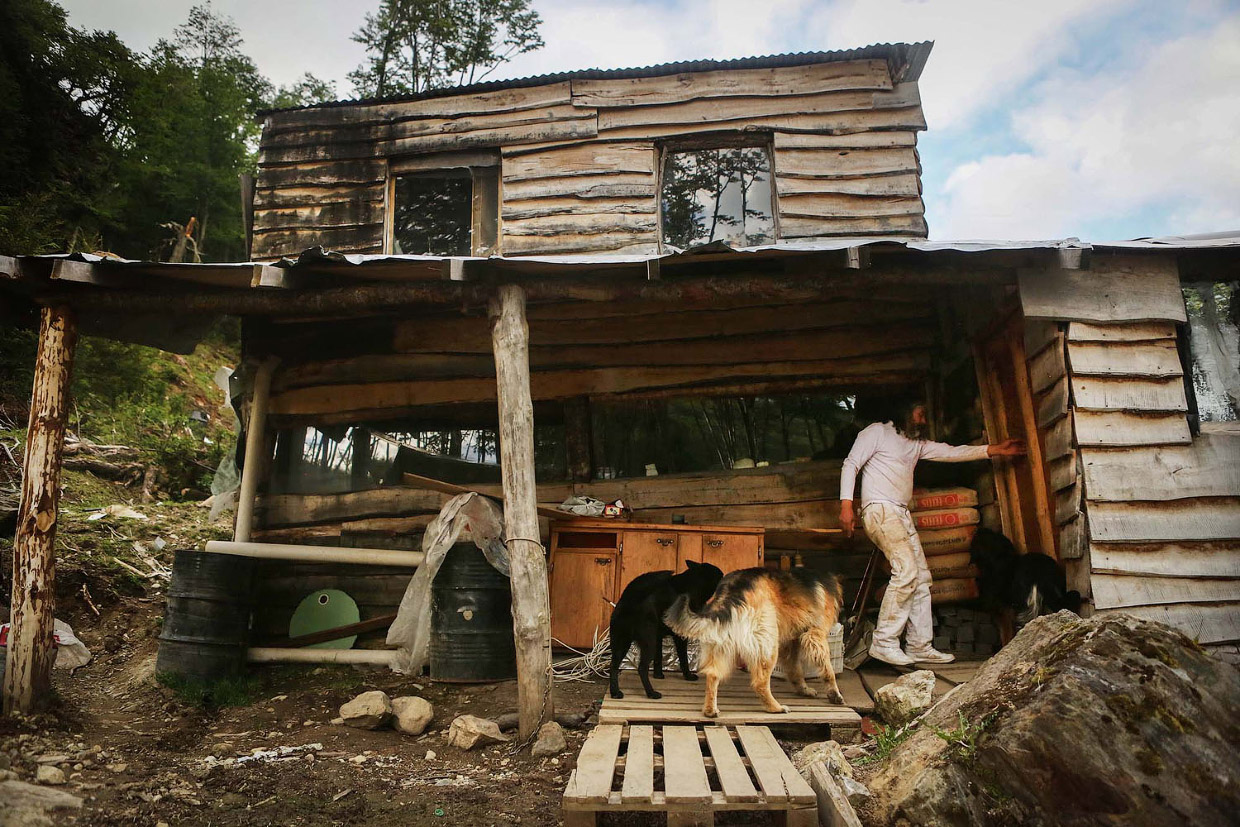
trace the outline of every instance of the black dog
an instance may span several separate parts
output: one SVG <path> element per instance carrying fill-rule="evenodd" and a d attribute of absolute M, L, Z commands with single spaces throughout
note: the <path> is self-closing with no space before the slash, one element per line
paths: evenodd
<path fill-rule="evenodd" d="M 697 681 L 697 676 L 688 669 L 687 640 L 674 634 L 664 623 L 663 615 L 679 595 L 687 595 L 691 609 L 698 611 L 710 599 L 723 576 L 722 571 L 713 565 L 686 560 L 686 570 L 677 575 L 668 570 L 643 573 L 627 585 L 613 611 L 610 622 L 611 663 L 610 680 L 610 696 L 617 699 L 624 698 L 618 683 L 620 666 L 634 641 L 639 645 L 639 674 L 647 696 L 654 699 L 663 697 L 651 686 L 649 674 L 653 661 L 655 679 L 662 679 L 663 637 L 670 635 L 673 639 L 683 675 L 686 681 Z"/>
<path fill-rule="evenodd" d="M 1052 558 L 1040 553 L 1020 554 L 1009 539 L 1000 533 L 984 528 L 979 528 L 971 545 L 971 560 L 980 570 L 978 581 L 981 600 L 991 612 L 1010 607 L 1016 612 L 1016 624 L 1020 627 L 1042 614 L 1049 614 L 1064 609 L 1079 613 L 1082 598 L 1078 592 L 1068 590 L 1064 573 Z"/>

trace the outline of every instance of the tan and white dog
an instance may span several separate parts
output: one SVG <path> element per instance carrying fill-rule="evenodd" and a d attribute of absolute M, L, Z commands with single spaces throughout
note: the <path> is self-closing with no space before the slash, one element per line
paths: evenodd
<path fill-rule="evenodd" d="M 826 682 L 828 697 L 833 703 L 843 703 L 831 664 L 828 634 L 839 617 L 843 593 L 837 577 L 798 568 L 788 571 L 753 568 L 726 574 L 712 597 L 698 613 L 691 610 L 682 596 L 665 613 L 665 623 L 678 635 L 699 642 L 701 655 L 700 674 L 705 677 L 704 716 L 718 717 L 718 686 L 731 672 L 738 661 L 748 665 L 751 686 L 768 713 L 785 713 L 790 710 L 775 699 L 770 690 L 771 673 L 778 662 L 791 684 L 804 696 L 815 697 L 818 693 L 806 684 L 800 660 L 803 653 L 818 667 Z"/>

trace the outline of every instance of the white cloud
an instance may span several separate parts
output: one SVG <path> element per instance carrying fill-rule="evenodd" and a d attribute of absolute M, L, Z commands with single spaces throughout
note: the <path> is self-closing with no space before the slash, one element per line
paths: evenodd
<path fill-rule="evenodd" d="M 1029 147 L 1026 151 L 989 155 L 967 162 L 951 172 L 940 196 L 928 196 L 931 226 L 936 238 L 1005 237 L 1039 238 L 1089 234 L 1090 227 L 1110 228 L 1154 213 L 1158 226 L 1133 228 L 1139 234 L 1213 231 L 1240 226 L 1240 154 L 1234 150 L 1240 129 L 1240 95 L 1235 82 L 1240 75 L 1240 13 L 1209 30 L 1163 42 L 1133 69 L 1117 67 L 1088 76 L 1066 71 L 1054 72 L 1035 89 L 1033 105 L 1011 112 L 1012 132 Z"/>

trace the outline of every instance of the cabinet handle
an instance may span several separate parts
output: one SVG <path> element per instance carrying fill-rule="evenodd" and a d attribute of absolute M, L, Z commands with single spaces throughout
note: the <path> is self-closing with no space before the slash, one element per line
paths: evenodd
<path fill-rule="evenodd" d="M 671 545 L 675 540 L 671 538 L 656 538 L 656 543 L 662 546 L 666 547 Z"/>
<path fill-rule="evenodd" d="M 720 547 L 724 544 L 724 540 L 707 540 L 705 544 L 715 549 L 716 548 Z"/>
<path fill-rule="evenodd" d="M 594 562 L 598 565 L 610 565 L 612 562 L 611 558 L 605 557 L 596 557 Z"/>

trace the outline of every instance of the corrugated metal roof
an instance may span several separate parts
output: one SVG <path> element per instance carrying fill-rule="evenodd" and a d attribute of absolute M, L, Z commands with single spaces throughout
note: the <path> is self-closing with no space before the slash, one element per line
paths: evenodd
<path fill-rule="evenodd" d="M 587 69 L 433 89 L 419 94 L 339 100 L 307 106 L 262 110 L 259 115 L 308 109 L 405 102 L 515 88 L 534 87 L 578 79 L 621 79 L 665 76 L 693 72 L 787 67 L 869 59 L 882 59 L 888 61 L 894 82 L 915 81 L 919 78 L 934 44 L 932 40 L 916 43 L 880 43 L 852 49 L 778 54 L 725 60 L 704 59 L 607 70 Z"/>

